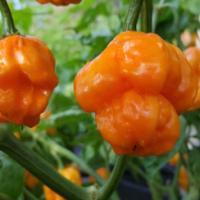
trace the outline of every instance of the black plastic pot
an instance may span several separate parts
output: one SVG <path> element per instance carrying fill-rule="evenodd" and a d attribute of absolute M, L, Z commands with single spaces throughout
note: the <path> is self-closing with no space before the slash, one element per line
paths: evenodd
<path fill-rule="evenodd" d="M 118 189 L 119 195 L 121 200 L 151 200 L 151 195 L 149 190 L 147 186 L 138 184 L 138 183 L 131 182 L 127 180 L 122 180 L 119 185 Z"/>
<path fill-rule="evenodd" d="M 120 197 L 120 200 L 152 200 L 151 193 L 148 187 L 143 180 L 140 180 L 139 182 L 135 180 L 131 174 L 127 171 L 126 171 L 122 179 L 119 184 L 118 188 L 118 192 Z M 165 166 L 165 167 L 161 169 L 161 174 L 164 180 L 164 182 L 166 182 L 173 179 L 174 173 L 174 167 L 172 167 L 168 165 Z M 166 195 L 164 198 L 163 196 L 163 200 L 169 200 L 169 199 Z"/>

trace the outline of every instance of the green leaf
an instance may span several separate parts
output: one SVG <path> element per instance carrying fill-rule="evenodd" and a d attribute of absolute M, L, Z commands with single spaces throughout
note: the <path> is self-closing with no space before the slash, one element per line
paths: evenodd
<path fill-rule="evenodd" d="M 196 15 L 199 15 L 200 13 L 200 1 L 198 0 L 181 0 L 182 7 L 187 11 L 188 11 Z"/>
<path fill-rule="evenodd" d="M 32 12 L 31 8 L 23 8 L 25 9 L 16 10 L 13 12 L 13 16 L 16 23 L 16 25 L 19 30 L 19 32 L 26 33 L 27 33 L 27 30 L 28 32 L 32 24 Z"/>
<path fill-rule="evenodd" d="M 199 177 L 200 171 L 200 150 L 198 149 L 194 149 L 190 151 L 189 154 L 189 162 L 188 166 L 191 173 L 192 179 L 200 185 L 200 175 Z"/>
<path fill-rule="evenodd" d="M 6 195 L 14 200 L 15 200 L 20 196 L 23 191 L 23 181 L 24 177 L 23 168 L 18 164 L 8 157 L 7 155 L 0 151 L 0 193 Z"/>

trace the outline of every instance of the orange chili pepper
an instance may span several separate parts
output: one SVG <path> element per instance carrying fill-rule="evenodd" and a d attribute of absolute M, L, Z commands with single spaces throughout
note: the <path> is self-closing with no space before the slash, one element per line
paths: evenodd
<path fill-rule="evenodd" d="M 52 92 L 58 81 L 54 69 L 55 62 L 52 54 L 46 45 L 39 40 L 35 38 L 26 36 L 13 35 L 7 37 L 0 40 L 0 97 L 0 122 L 12 122 L 18 124 L 23 124 L 31 127 L 35 125 L 39 122 L 40 115 L 45 109 L 48 103 L 48 100 Z"/>
<path fill-rule="evenodd" d="M 95 112 L 97 126 L 104 138 L 112 145 L 115 152 L 119 154 L 142 155 L 158 155 L 163 154 L 171 150 L 175 144 L 180 132 L 178 113 L 185 111 L 190 110 L 194 103 L 198 87 L 198 80 L 194 71 L 181 51 L 176 47 L 166 42 L 156 34 L 129 31 L 121 33 L 115 37 L 101 54 L 83 67 L 77 75 L 74 82 L 74 87 L 75 95 L 81 107 L 88 112 Z"/>
<path fill-rule="evenodd" d="M 200 106 L 200 49 L 196 47 L 191 47 L 189 48 L 184 52 L 186 56 L 187 59 L 191 65 L 194 71 L 198 78 L 198 89 L 197 94 L 195 98 L 194 103 L 192 107 L 192 109 L 199 108 Z"/>
<path fill-rule="evenodd" d="M 134 91 L 128 91 L 120 98 L 115 99 L 113 102 L 96 114 L 96 118 L 97 126 L 100 131 L 102 135 L 113 147 L 114 151 L 118 154 L 143 155 L 141 156 L 150 155 L 159 155 L 167 152 L 172 149 L 179 135 L 179 123 L 177 114 L 172 105 L 163 97 L 158 95 L 154 96 L 150 95 L 140 95 Z"/>
<path fill-rule="evenodd" d="M 169 164 L 173 166 L 176 166 L 178 162 L 180 159 L 180 155 L 181 154 L 177 153 L 172 157 L 173 158 L 169 160 Z M 183 157 L 187 162 L 188 160 L 188 155 L 186 154 L 184 154 Z"/>
<path fill-rule="evenodd" d="M 108 179 L 109 175 L 109 171 L 104 167 L 100 167 L 102 168 L 99 168 L 96 170 L 97 174 L 105 180 Z M 92 183 L 96 182 L 95 181 L 95 178 L 92 176 L 89 177 L 89 182 Z"/>
<path fill-rule="evenodd" d="M 69 166 L 62 169 L 59 169 L 58 172 L 66 178 L 72 182 L 78 185 L 81 185 L 82 183 L 81 174 L 80 176 L 80 171 L 74 166 Z M 44 186 L 45 200 L 65 200 L 65 199 L 56 193 L 46 186 Z"/>
<path fill-rule="evenodd" d="M 182 166 L 180 170 L 179 177 L 179 183 L 180 187 L 186 191 L 187 191 L 189 186 L 188 175 L 186 168 Z"/>
<path fill-rule="evenodd" d="M 182 189 L 187 190 L 189 185 L 189 180 L 187 171 L 185 167 L 183 166 L 181 166 L 179 174 L 179 176 L 178 180 L 179 184 Z M 176 166 L 178 162 L 180 159 L 180 155 L 178 152 L 169 162 L 170 165 L 175 166 Z M 189 155 L 185 154 L 183 156 L 185 160 L 188 160 L 188 156 Z"/>

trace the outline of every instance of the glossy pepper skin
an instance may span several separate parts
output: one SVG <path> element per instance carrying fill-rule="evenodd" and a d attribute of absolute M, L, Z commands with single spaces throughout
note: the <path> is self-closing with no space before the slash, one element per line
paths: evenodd
<path fill-rule="evenodd" d="M 132 90 L 124 93 L 121 97 L 114 100 L 114 101 L 99 112 L 97 112 L 96 117 L 97 126 L 103 136 L 113 147 L 114 151 L 118 154 L 123 154 L 138 155 L 142 156 L 153 155 L 159 155 L 164 153 L 172 149 L 179 135 L 179 123 L 177 115 L 175 110 L 171 104 L 163 97 L 160 95 L 141 95 Z"/>
<path fill-rule="evenodd" d="M 152 33 L 148 33 L 130 31 L 121 33 L 115 37 L 101 54 L 82 68 L 77 75 L 74 82 L 74 89 L 76 98 L 81 107 L 88 112 L 95 112 L 97 126 L 104 138 L 112 145 L 115 152 L 119 154 L 140 155 L 148 156 L 149 155 L 158 155 L 163 154 L 172 149 L 179 135 L 179 126 L 178 113 L 189 110 L 192 106 L 197 92 L 198 84 L 197 77 L 182 52 L 176 47 L 168 43 L 157 35 Z"/>
<path fill-rule="evenodd" d="M 0 40 L 0 122 L 10 122 L 18 124 L 26 125 L 31 127 L 37 124 L 39 120 L 41 114 L 47 106 L 49 98 L 58 81 L 54 69 L 55 63 L 54 58 L 52 54 L 46 45 L 36 38 L 25 36 L 16 35 L 12 35 L 7 37 Z"/>
<path fill-rule="evenodd" d="M 80 172 L 76 167 L 72 166 L 69 166 L 58 170 L 60 174 L 64 176 L 67 179 L 76 184 L 80 186 L 82 184 L 82 180 L 81 177 Z M 65 200 L 65 199 L 56 193 L 46 186 L 44 186 L 44 188 L 45 200 Z"/>
<path fill-rule="evenodd" d="M 81 2 L 81 0 L 37 0 L 38 2 L 42 4 L 51 3 L 58 6 L 61 5 L 62 5 L 77 4 Z"/>
<path fill-rule="evenodd" d="M 84 66 L 80 71 L 76 77 L 74 85 L 75 93 L 77 99 L 82 108 L 86 111 L 91 112 L 95 112 L 113 99 L 117 97 L 122 93 L 128 90 L 133 89 L 140 93 L 161 94 L 171 102 L 179 113 L 188 110 L 192 104 L 197 91 L 197 77 L 182 52 L 176 47 L 166 42 L 156 34 L 151 33 L 133 32 L 130 31 L 121 33 L 113 39 L 106 49 L 96 58 Z"/>
<path fill-rule="evenodd" d="M 188 61 L 191 65 L 193 69 L 193 70 L 197 76 L 198 78 L 198 87 L 197 94 L 195 98 L 194 103 L 192 107 L 192 109 L 195 109 L 200 107 L 200 49 L 196 47 L 191 47 L 187 49 L 186 48 L 185 52 L 184 52 Z"/>

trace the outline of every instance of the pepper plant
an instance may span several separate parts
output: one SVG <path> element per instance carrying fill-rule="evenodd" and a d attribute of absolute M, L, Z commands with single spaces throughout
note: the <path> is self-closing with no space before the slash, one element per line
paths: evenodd
<path fill-rule="evenodd" d="M 199 199 L 198 176 L 198 147 L 188 148 L 188 143 L 191 137 L 191 129 L 198 131 L 198 110 L 192 113 L 188 113 L 181 116 L 181 135 L 172 151 L 165 155 L 152 157 L 118 156 L 113 153 L 110 145 L 102 139 L 97 130 L 94 121 L 94 115 L 83 112 L 78 106 L 73 95 L 72 82 L 75 75 L 81 66 L 99 54 L 107 45 L 110 40 L 121 31 L 134 30 L 146 32 L 154 32 L 158 33 L 165 39 L 183 48 L 180 38 L 180 33 L 187 28 L 195 32 L 199 24 L 197 16 L 198 12 L 193 5 L 185 6 L 185 1 L 153 1 L 148 0 L 122 1 L 95 1 L 85 0 L 79 5 L 56 10 L 53 6 L 44 7 L 31 1 L 10 2 L 13 11 L 13 15 L 17 24 L 19 32 L 25 34 L 28 32 L 32 35 L 39 34 L 54 52 L 57 62 L 57 72 L 59 77 L 60 83 L 53 95 L 48 108 L 52 113 L 50 117 L 42 119 L 40 124 L 33 129 L 9 124 L 1 125 L 1 136 L 0 149 L 29 171 L 43 183 L 56 192 L 65 198 L 74 200 L 107 199 L 119 199 L 115 191 L 125 169 L 129 169 L 134 174 L 147 182 L 151 190 L 154 199 L 160 199 L 166 193 L 173 199 L 180 199 L 180 194 L 178 191 L 178 178 L 181 165 L 184 165 L 189 171 L 190 188 L 186 196 L 187 199 Z M 93 185 L 82 187 L 75 185 L 60 175 L 52 166 L 58 168 L 62 168 L 64 164 L 71 162 L 77 164 L 83 172 L 96 178 L 98 185 Z M 181 158 L 177 166 L 174 178 L 171 183 L 164 183 L 160 174 L 160 170 L 178 151 Z M 15 26 L 6 1 L 2 0 L 0 6 L 3 17 L 3 28 L 2 35 L 19 34 Z M 14 196 L 0 187 L 3 199 L 9 198 L 13 199 L 22 198 L 22 194 L 27 195 L 29 199 L 36 198 L 28 190 L 17 192 Z M 111 165 L 112 171 L 107 181 L 104 180 L 97 174 L 92 166 L 96 168 L 102 164 L 109 169 Z M 19 21 L 16 17 L 20 16 L 20 11 L 24 15 L 28 13 L 34 25 L 31 28 L 30 24 L 21 16 Z M 72 150 L 77 151 L 77 146 L 79 146 L 78 151 L 79 156 L 75 155 Z M 189 159 L 185 159 L 184 154 L 189 154 Z M 16 138 L 16 133 L 20 133 L 20 139 Z M 20 166 L 15 163 L 20 172 L 22 174 Z M 42 30 L 43 24 L 46 26 L 46 30 Z M 56 34 L 54 25 L 57 25 Z M 17 6 L 21 5 L 21 11 Z M 49 26 L 45 25 L 50 21 Z M 198 138 L 198 133 L 194 136 Z M 9 159 L 3 154 L 4 158 Z M 80 15 L 77 13 L 81 10 Z M 74 41 L 71 37 L 75 37 Z"/>

